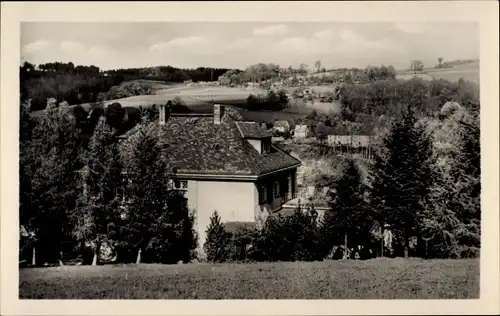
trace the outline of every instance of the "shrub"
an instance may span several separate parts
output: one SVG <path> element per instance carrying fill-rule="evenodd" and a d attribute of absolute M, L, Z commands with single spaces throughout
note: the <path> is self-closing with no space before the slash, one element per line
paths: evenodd
<path fill-rule="evenodd" d="M 305 212 L 301 209 L 297 208 L 292 215 L 286 216 L 281 214 L 269 216 L 257 237 L 252 255 L 258 261 L 307 261 L 322 260 L 319 250 L 319 231 L 317 225 L 317 215 L 312 209 Z"/>
<path fill-rule="evenodd" d="M 184 101 L 181 97 L 177 96 L 172 100 L 172 105 L 175 106 L 185 106 L 185 102 Z"/>
<path fill-rule="evenodd" d="M 231 245 L 231 234 L 226 231 L 216 210 L 210 218 L 210 223 L 207 229 L 206 234 L 206 240 L 203 246 L 206 258 L 210 262 L 223 262 L 227 261 L 230 255 Z"/>
<path fill-rule="evenodd" d="M 259 97 L 252 94 L 250 94 L 247 99 L 247 105 L 249 110 L 257 110 L 261 109 L 262 105 L 261 99 Z"/>
<path fill-rule="evenodd" d="M 254 228 L 244 226 L 242 227 L 238 227 L 234 233 L 231 233 L 230 248 L 229 260 L 239 262 L 254 261 L 254 245 L 256 238 L 258 235 L 258 231 Z"/>

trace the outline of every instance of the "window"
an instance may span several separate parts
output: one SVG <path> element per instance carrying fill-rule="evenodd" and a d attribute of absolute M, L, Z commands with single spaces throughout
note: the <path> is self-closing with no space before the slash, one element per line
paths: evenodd
<path fill-rule="evenodd" d="M 179 190 L 186 190 L 187 188 L 187 181 L 185 180 L 174 180 L 174 189 Z"/>
<path fill-rule="evenodd" d="M 276 198 L 280 197 L 281 193 L 280 195 L 280 185 L 279 181 L 275 181 L 274 183 L 273 192 L 273 197 Z"/>
<path fill-rule="evenodd" d="M 259 204 L 263 204 L 267 202 L 268 193 L 267 191 L 267 187 L 265 184 L 261 184 L 258 186 L 259 194 Z"/>
<path fill-rule="evenodd" d="M 188 189 L 188 181 L 186 180 L 180 180 L 176 179 L 174 180 L 170 180 L 167 186 L 168 189 L 171 190 L 180 190 L 184 191 Z"/>
<path fill-rule="evenodd" d="M 271 151 L 271 145 L 269 140 L 267 139 L 263 139 L 262 142 L 262 152 L 263 154 L 268 153 Z"/>

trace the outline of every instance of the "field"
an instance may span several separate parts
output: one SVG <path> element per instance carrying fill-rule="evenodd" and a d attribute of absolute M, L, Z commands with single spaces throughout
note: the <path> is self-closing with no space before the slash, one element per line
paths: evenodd
<path fill-rule="evenodd" d="M 280 263 L 228 264 L 145 265 L 111 266 L 77 266 L 52 268 L 19 269 L 20 281 L 19 294 L 21 299 L 463 299 L 479 298 L 479 260 L 464 260 L 375 259 L 364 261 L 339 261 Z"/>
<path fill-rule="evenodd" d="M 238 107 L 245 120 L 256 121 L 262 121 L 271 123 L 277 120 L 294 120 L 302 118 L 308 115 L 313 109 L 320 113 L 328 114 L 333 113 L 340 113 L 340 106 L 337 102 L 336 104 L 318 102 L 303 104 L 299 106 L 293 106 L 283 111 L 250 111 L 245 109 L 247 97 L 251 94 L 258 95 L 262 95 L 266 94 L 266 90 L 258 88 L 237 88 L 213 86 L 213 87 L 196 84 L 189 85 L 183 84 L 168 84 L 157 81 L 151 81 L 155 94 L 151 95 L 141 95 L 107 101 L 103 104 L 108 105 L 114 102 L 118 102 L 124 107 L 145 107 L 162 104 L 178 96 L 185 102 L 187 106 L 198 113 L 211 113 L 213 110 L 212 101 L 222 104 L 232 105 Z M 311 86 L 314 90 L 322 93 L 326 91 L 333 91 L 335 86 Z M 83 107 L 89 110 L 91 105 L 89 104 L 82 104 Z M 292 92 L 297 88 L 287 88 Z"/>
<path fill-rule="evenodd" d="M 312 90 L 314 93 L 318 93 L 322 94 L 330 92 L 330 93 L 334 93 L 335 92 L 335 88 L 339 85 L 335 84 L 331 84 L 329 85 L 311 85 L 307 86 L 307 88 Z M 299 87 L 284 87 L 283 89 L 289 93 L 293 93 Z"/>
<path fill-rule="evenodd" d="M 159 84 L 154 85 L 155 94 L 151 95 L 142 95 L 113 100 L 106 101 L 105 106 L 114 102 L 118 102 L 124 107 L 134 107 L 141 106 L 146 107 L 155 104 L 165 104 L 167 101 L 179 96 L 189 107 L 196 107 L 196 108 L 209 106 L 212 100 L 219 103 L 239 105 L 240 104 L 246 104 L 247 97 L 252 93 L 256 95 L 265 94 L 265 90 L 257 88 L 238 88 L 210 86 L 203 86 L 196 84 L 189 85 L 179 84 L 170 86 L 166 84 L 162 86 Z"/>
<path fill-rule="evenodd" d="M 179 97 L 190 107 L 203 110 L 206 106 L 210 107 L 212 101 L 224 104 L 230 104 L 238 106 L 242 106 L 246 104 L 247 97 L 251 94 L 258 95 L 264 95 L 268 92 L 264 89 L 258 88 L 239 88 L 212 86 L 204 86 L 197 84 L 188 85 L 182 84 L 169 85 L 154 81 L 153 84 L 155 94 L 151 95 L 142 95 L 113 100 L 106 101 L 104 105 L 108 105 L 114 102 L 119 102 L 123 107 L 135 106 L 142 106 L 146 107 L 155 104 L 164 104 L 175 97 Z M 335 85 L 328 86 L 309 86 L 307 87 L 318 93 L 335 92 Z M 287 92 L 292 93 L 297 89 L 296 87 L 284 87 Z"/>
<path fill-rule="evenodd" d="M 480 76 L 479 67 L 479 63 L 470 63 L 472 64 L 467 64 L 456 66 L 453 68 L 433 69 L 435 68 L 425 69 L 422 73 L 418 73 L 416 76 L 426 80 L 439 79 L 443 79 L 451 81 L 457 81 L 461 76 L 465 80 L 474 82 L 479 83 Z M 412 72 L 404 71 L 399 71 L 396 77 L 399 79 L 409 80 L 415 76 Z"/>

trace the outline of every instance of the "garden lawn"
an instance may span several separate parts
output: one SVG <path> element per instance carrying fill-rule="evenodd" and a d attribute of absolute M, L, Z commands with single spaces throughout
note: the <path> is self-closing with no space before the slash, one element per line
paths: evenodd
<path fill-rule="evenodd" d="M 73 266 L 53 268 L 28 268 L 19 270 L 20 278 L 20 299 L 427 299 L 462 299 L 479 298 L 479 260 L 459 260 L 375 259 L 366 261 L 334 261 L 312 262 L 236 264 L 138 265 L 110 266 Z"/>

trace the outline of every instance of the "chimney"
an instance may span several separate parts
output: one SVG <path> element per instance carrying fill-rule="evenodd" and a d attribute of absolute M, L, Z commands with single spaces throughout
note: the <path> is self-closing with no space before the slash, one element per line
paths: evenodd
<path fill-rule="evenodd" d="M 222 119 L 224 114 L 224 106 L 219 104 L 214 104 L 214 124 L 218 125 L 221 124 Z"/>
<path fill-rule="evenodd" d="M 161 104 L 159 108 L 159 125 L 165 125 L 166 119 L 166 112 L 165 105 Z"/>

